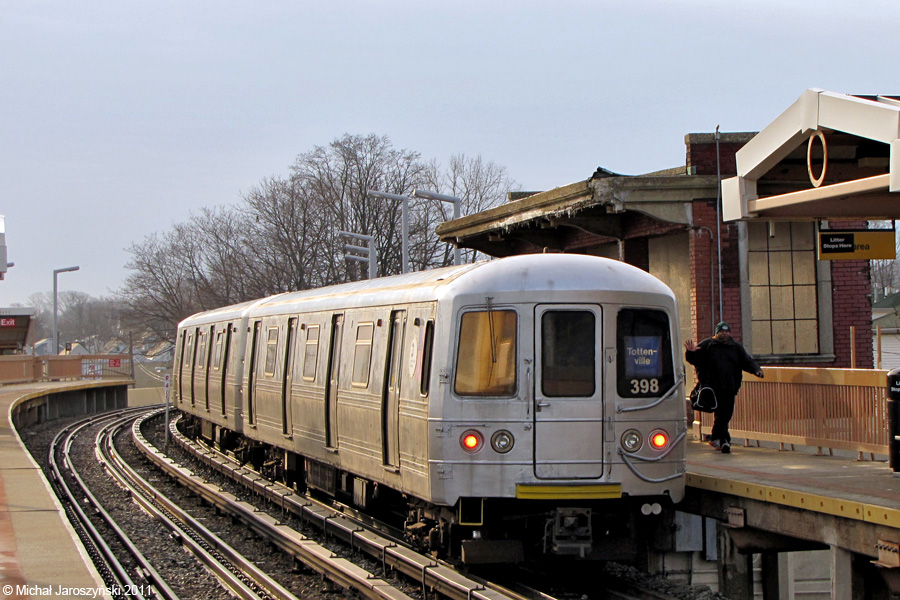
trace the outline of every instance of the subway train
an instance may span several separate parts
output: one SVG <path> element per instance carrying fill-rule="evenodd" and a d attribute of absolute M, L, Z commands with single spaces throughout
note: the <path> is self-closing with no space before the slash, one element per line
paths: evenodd
<path fill-rule="evenodd" d="M 676 303 L 672 291 L 652 275 L 619 261 L 584 255 L 537 253 L 277 295 L 197 314 L 179 323 L 172 394 L 174 406 L 184 412 L 192 432 L 289 485 L 396 518 L 411 541 L 437 555 L 475 564 L 557 556 L 591 559 L 628 559 L 644 526 L 684 497 L 686 419 Z"/>

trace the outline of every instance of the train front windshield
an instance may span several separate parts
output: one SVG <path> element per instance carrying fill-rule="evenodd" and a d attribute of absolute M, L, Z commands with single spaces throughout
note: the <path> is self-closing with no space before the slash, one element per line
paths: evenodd
<path fill-rule="evenodd" d="M 657 397 L 668 392 L 675 382 L 671 333 L 668 315 L 664 311 L 648 309 L 624 309 L 619 312 L 617 319 L 617 333 L 618 365 L 617 390 L 620 397 L 627 398 Z"/>

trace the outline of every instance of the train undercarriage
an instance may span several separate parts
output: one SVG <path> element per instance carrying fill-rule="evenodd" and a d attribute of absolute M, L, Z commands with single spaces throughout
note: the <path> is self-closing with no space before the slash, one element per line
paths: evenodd
<path fill-rule="evenodd" d="M 528 560 L 583 560 L 633 562 L 649 547 L 663 549 L 672 532 L 671 503 L 666 497 L 653 501 L 624 498 L 614 500 L 561 502 L 557 501 L 486 498 L 463 498 L 454 506 L 440 506 L 402 493 L 389 487 L 284 449 L 259 442 L 190 415 L 185 415 L 181 426 L 189 437 L 200 439 L 253 468 L 268 479 L 351 507 L 384 522 L 401 531 L 409 543 L 436 556 L 469 564 L 516 563 Z"/>

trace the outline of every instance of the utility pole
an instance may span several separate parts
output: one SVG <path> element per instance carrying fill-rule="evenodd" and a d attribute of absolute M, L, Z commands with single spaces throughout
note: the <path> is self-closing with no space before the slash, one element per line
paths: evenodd
<path fill-rule="evenodd" d="M 409 225 L 408 218 L 409 203 L 410 197 L 388 193 L 368 189 L 366 193 L 369 198 L 386 199 L 402 202 L 401 206 L 402 212 L 401 216 L 402 220 L 401 244 L 402 250 L 402 257 L 401 272 L 406 274 L 409 270 Z"/>
<path fill-rule="evenodd" d="M 448 195 L 441 194 L 416 188 L 413 193 L 414 197 L 425 199 L 431 199 L 454 204 L 453 205 L 453 219 L 455 220 L 460 217 L 460 209 L 461 199 L 457 197 Z M 454 245 L 454 265 L 460 265 L 460 250 L 458 245 Z"/>
<path fill-rule="evenodd" d="M 344 258 L 359 262 L 368 262 L 368 278 L 373 279 L 377 277 L 378 257 L 374 242 L 374 236 L 354 233 L 342 231 L 338 231 L 339 235 L 346 238 L 357 239 L 367 242 L 366 247 L 347 244 L 343 244 Z"/>

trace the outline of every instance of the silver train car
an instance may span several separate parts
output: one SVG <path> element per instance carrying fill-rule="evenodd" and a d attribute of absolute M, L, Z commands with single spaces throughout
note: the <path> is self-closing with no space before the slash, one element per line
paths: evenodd
<path fill-rule="evenodd" d="M 179 324 L 172 395 L 175 407 L 188 414 L 193 431 L 297 489 L 312 489 L 356 506 L 399 517 L 409 538 L 432 551 L 474 563 L 521 560 L 525 556 L 560 555 L 602 559 L 628 559 L 643 525 L 684 497 L 686 419 L 676 305 L 672 291 L 655 277 L 625 263 L 586 255 L 545 254 L 520 256 L 284 294 L 193 315 Z"/>

